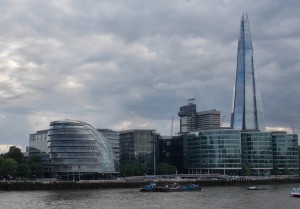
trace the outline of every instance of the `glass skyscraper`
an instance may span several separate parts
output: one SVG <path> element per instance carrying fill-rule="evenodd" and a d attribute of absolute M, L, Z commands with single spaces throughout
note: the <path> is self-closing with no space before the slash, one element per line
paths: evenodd
<path fill-rule="evenodd" d="M 233 110 L 231 124 L 232 128 L 242 130 L 256 130 L 265 131 L 264 119 L 263 110 L 260 92 L 257 83 L 255 75 L 255 69 L 253 55 L 253 49 L 251 36 L 249 23 L 248 18 L 246 12 L 242 16 L 240 26 L 240 33 L 238 45 L 237 62 L 236 77 Z"/>

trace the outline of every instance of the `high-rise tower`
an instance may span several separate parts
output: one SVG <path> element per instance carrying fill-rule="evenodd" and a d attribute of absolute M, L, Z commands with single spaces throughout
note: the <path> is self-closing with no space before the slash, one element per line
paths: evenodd
<path fill-rule="evenodd" d="M 240 32 L 238 46 L 237 58 L 236 79 L 235 85 L 234 96 L 233 110 L 231 124 L 232 128 L 236 129 L 247 130 L 258 130 L 263 131 L 265 130 L 263 110 L 260 92 L 258 86 L 255 75 L 255 68 L 253 58 L 253 49 L 251 36 L 249 23 L 247 14 L 243 13 L 241 20 L 240 27 Z"/>

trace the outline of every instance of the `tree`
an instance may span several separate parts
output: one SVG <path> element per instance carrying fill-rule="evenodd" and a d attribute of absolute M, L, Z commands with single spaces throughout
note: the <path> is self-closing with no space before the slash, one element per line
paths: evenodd
<path fill-rule="evenodd" d="M 247 176 L 251 175 L 251 167 L 247 164 L 243 164 L 242 167 L 242 172 L 241 170 L 242 174 L 243 175 L 247 175 Z"/>
<path fill-rule="evenodd" d="M 21 149 L 15 146 L 11 146 L 9 149 L 9 151 L 2 156 L 7 159 L 8 158 L 14 159 L 18 164 L 19 162 L 19 164 L 23 162 L 24 158 L 24 155 L 22 154 Z"/>
<path fill-rule="evenodd" d="M 175 174 L 177 169 L 176 168 L 176 167 L 171 165 L 167 163 L 161 163 L 157 166 L 157 170 L 156 171 L 158 175 L 167 174 Z"/>
<path fill-rule="evenodd" d="M 41 164 L 37 163 L 33 163 L 29 165 L 30 171 L 31 176 L 40 177 L 42 177 L 43 173 L 43 168 Z"/>
<path fill-rule="evenodd" d="M 16 173 L 16 171 L 18 164 L 14 159 L 8 158 L 7 159 L 3 159 L 3 162 L 2 160 L 0 171 L 1 175 L 7 176 L 9 175 L 14 176 Z"/>
<path fill-rule="evenodd" d="M 23 179 L 24 177 L 28 177 L 29 173 L 29 169 L 28 166 L 22 163 L 23 164 L 19 164 L 16 170 L 16 176 L 21 177 Z"/>
<path fill-rule="evenodd" d="M 120 172 L 121 174 L 125 174 L 127 176 L 141 176 L 147 173 L 148 169 L 148 167 L 144 164 L 130 165 L 132 164 L 123 164 L 121 165 L 120 166 Z"/>

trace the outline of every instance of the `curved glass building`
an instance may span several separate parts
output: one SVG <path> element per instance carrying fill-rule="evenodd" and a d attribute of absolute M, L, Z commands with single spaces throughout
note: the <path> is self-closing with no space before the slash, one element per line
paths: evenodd
<path fill-rule="evenodd" d="M 112 148 L 107 140 L 103 135 L 90 125 L 81 121 L 65 120 L 60 120 L 58 121 L 54 121 L 50 123 L 51 128 L 48 133 L 48 145 L 50 156 L 52 160 L 54 172 L 55 172 L 59 175 L 67 175 L 68 177 L 73 175 L 74 180 L 74 172 L 79 176 L 84 174 L 107 173 L 117 173 L 117 163 L 115 155 Z"/>

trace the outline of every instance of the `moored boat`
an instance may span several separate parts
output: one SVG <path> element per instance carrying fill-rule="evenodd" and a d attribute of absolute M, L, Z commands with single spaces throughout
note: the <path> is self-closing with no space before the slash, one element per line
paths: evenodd
<path fill-rule="evenodd" d="M 300 197 L 300 187 L 294 187 L 296 188 L 292 188 L 292 190 L 290 194 L 290 196 L 295 197 Z"/>
<path fill-rule="evenodd" d="M 190 191 L 201 190 L 201 187 L 199 185 L 193 184 L 188 184 L 190 185 L 186 185 L 179 188 L 179 190 L 184 191 Z"/>
<path fill-rule="evenodd" d="M 144 192 L 148 192 L 153 191 L 156 187 L 156 183 L 151 183 L 147 185 L 146 185 L 141 188 L 140 187 L 140 191 Z"/>
<path fill-rule="evenodd" d="M 171 184 L 167 184 L 163 186 L 157 186 L 156 183 L 150 183 L 150 184 L 143 186 L 145 187 L 140 188 L 140 191 L 145 192 L 151 191 L 154 192 L 174 192 L 191 191 L 200 191 L 201 189 L 201 187 L 199 185 L 195 184 L 190 184 L 182 186 L 176 183 Z"/>

